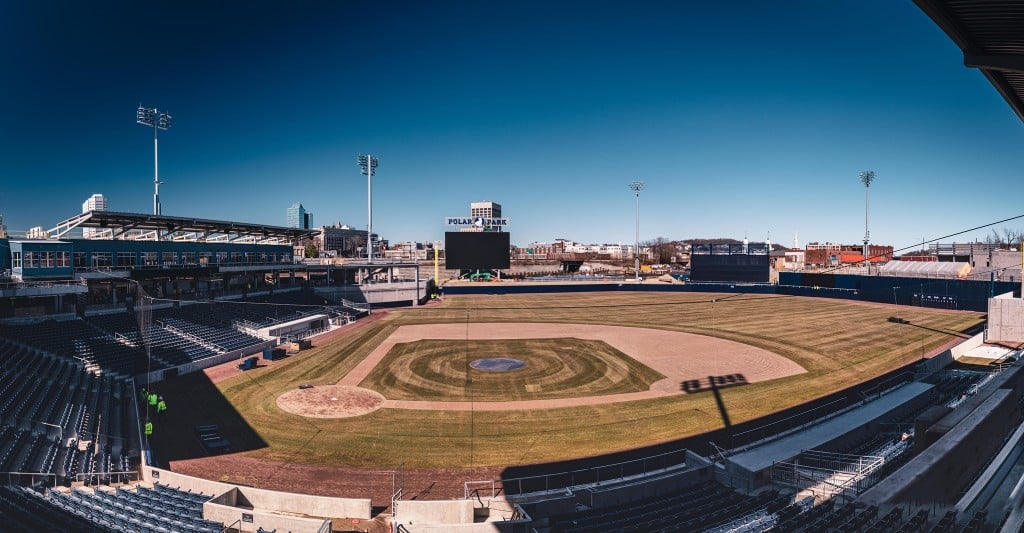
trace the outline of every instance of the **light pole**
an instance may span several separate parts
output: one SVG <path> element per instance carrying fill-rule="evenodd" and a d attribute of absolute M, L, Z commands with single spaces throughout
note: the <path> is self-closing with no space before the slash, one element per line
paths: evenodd
<path fill-rule="evenodd" d="M 636 233 L 635 238 L 635 259 L 634 263 L 635 269 L 635 278 L 636 282 L 640 283 L 640 273 L 639 236 L 639 192 L 645 188 L 645 182 L 641 181 L 631 181 L 628 187 L 635 193 L 636 203 L 636 214 L 635 229 Z"/>
<path fill-rule="evenodd" d="M 372 263 L 373 256 L 372 233 L 372 179 L 379 162 L 378 158 L 368 154 L 358 154 L 357 161 L 361 169 L 361 173 L 367 176 L 368 190 L 368 228 L 367 241 L 368 263 Z"/>
<path fill-rule="evenodd" d="M 159 130 L 167 130 L 171 125 L 172 118 L 169 114 L 159 112 L 157 108 L 147 108 L 140 105 L 137 110 L 137 123 L 145 126 L 152 127 L 154 134 L 154 184 L 155 190 L 153 203 L 154 215 L 161 215 L 161 206 L 159 198 L 159 185 L 160 185 L 158 169 L 158 146 L 157 135 Z"/>
<path fill-rule="evenodd" d="M 869 207 L 869 190 L 870 184 L 875 180 L 875 172 L 868 170 L 860 173 L 859 179 L 864 184 L 866 196 L 865 211 L 865 234 L 863 244 L 863 253 L 865 260 L 865 266 L 870 271 L 869 252 L 869 227 L 868 223 Z"/>

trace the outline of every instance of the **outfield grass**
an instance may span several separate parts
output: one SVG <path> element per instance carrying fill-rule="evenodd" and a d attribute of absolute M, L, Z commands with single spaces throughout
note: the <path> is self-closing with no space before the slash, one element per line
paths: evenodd
<path fill-rule="evenodd" d="M 359 386 L 383 393 L 388 399 L 403 400 L 484 401 L 505 401 L 581 397 L 645 391 L 655 382 L 665 377 L 602 341 L 571 338 L 554 339 L 478 340 L 426 340 L 396 344 Z M 469 362 L 480 358 L 509 358 L 524 361 L 525 367 L 514 371 L 498 372 L 473 369 Z"/>
<path fill-rule="evenodd" d="M 714 398 L 709 392 L 605 405 L 494 413 L 383 409 L 361 417 L 342 419 L 308 419 L 279 410 L 273 402 L 277 395 L 302 383 L 335 384 L 400 325 L 457 322 L 528 322 L 604 324 L 664 329 L 714 336 L 761 347 L 795 361 L 808 371 L 804 374 L 722 390 L 721 395 L 734 424 L 810 400 L 870 378 L 917 359 L 951 341 L 967 337 L 962 332 L 982 322 L 981 313 L 952 312 L 835 300 L 785 296 L 690 293 L 598 293 L 590 294 L 477 296 L 448 297 L 442 305 L 396 311 L 386 318 L 337 341 L 218 384 L 219 388 L 269 446 L 244 453 L 253 457 L 303 462 L 373 467 L 449 467 L 523 464 L 572 458 L 647 445 L 717 429 L 723 425 Z M 911 324 L 892 323 L 888 318 L 897 314 Z"/>

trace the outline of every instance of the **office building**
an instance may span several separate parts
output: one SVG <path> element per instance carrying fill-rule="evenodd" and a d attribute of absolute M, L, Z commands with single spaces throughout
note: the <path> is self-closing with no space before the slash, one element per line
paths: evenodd
<path fill-rule="evenodd" d="M 303 229 L 311 229 L 313 226 L 313 214 L 305 209 L 301 203 L 297 202 L 288 208 L 286 214 L 286 226 L 289 227 Z"/>

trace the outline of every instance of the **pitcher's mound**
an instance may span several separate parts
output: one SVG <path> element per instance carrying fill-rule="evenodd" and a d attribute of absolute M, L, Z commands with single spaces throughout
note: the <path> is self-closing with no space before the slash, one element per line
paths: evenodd
<path fill-rule="evenodd" d="M 276 401 L 277 406 L 283 410 L 297 415 L 316 418 L 342 418 L 360 416 L 374 411 L 380 408 L 385 399 L 382 395 L 374 391 L 352 386 L 330 385 L 317 386 L 304 389 L 294 389 L 281 394 Z"/>

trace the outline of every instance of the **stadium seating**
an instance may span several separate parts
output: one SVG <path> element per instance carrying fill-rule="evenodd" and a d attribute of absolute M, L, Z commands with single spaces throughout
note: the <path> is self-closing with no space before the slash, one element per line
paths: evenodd
<path fill-rule="evenodd" d="M 176 318 L 167 317 L 160 320 L 165 327 L 170 327 L 182 332 L 199 338 L 206 342 L 219 347 L 226 351 L 232 351 L 261 343 L 263 340 L 232 329 L 217 328 Z"/>
<path fill-rule="evenodd" d="M 29 345 L 58 356 L 82 362 L 89 370 L 113 372 L 129 375 L 143 371 L 145 367 L 145 358 L 140 358 L 137 350 L 120 342 L 108 334 L 79 319 L 60 321 L 49 320 L 37 324 L 19 325 L 0 325 L 0 336 Z"/>
<path fill-rule="evenodd" d="M 242 323 L 255 328 L 268 326 L 316 314 L 325 314 L 331 317 L 355 317 L 366 313 L 361 310 L 330 304 L 312 293 L 290 292 L 248 301 L 204 302 L 153 310 L 152 320 L 145 330 L 140 329 L 136 316 L 125 311 L 60 321 L 48 320 L 32 324 L 0 325 L 0 345 L 14 346 L 19 358 L 34 348 L 73 362 L 81 363 L 89 370 L 100 373 L 115 373 L 128 376 L 188 363 L 221 353 L 258 345 L 264 341 L 238 330 L 235 324 Z M 149 346 L 149 355 L 145 350 L 144 336 Z"/>
<path fill-rule="evenodd" d="M 202 502 L 211 497 L 191 494 L 165 487 L 159 491 L 137 486 L 135 491 L 118 488 L 112 490 L 108 487 L 80 488 L 69 490 L 49 489 L 46 500 L 55 506 L 71 512 L 97 525 L 116 531 L 167 531 L 220 533 L 223 524 L 202 519 Z"/>
<path fill-rule="evenodd" d="M 79 363 L 31 349 L 10 341 L 0 341 L 0 466 L 0 472 L 50 473 L 55 475 L 59 481 L 70 482 L 80 474 L 97 474 L 97 480 L 109 480 L 112 472 L 123 472 L 130 466 L 129 456 L 139 450 L 138 429 L 134 422 L 134 396 L 130 382 L 110 375 L 100 376 L 87 371 Z M 78 442 L 87 441 L 91 444 L 84 450 L 78 450 Z"/>
<path fill-rule="evenodd" d="M 653 531 L 661 529 L 692 531 L 712 529 L 716 526 L 732 522 L 749 515 L 768 514 L 784 507 L 777 492 L 767 492 L 755 497 L 744 496 L 714 483 L 705 483 L 674 493 L 627 504 L 596 509 L 584 509 L 568 514 L 550 516 L 551 532 L 579 532 L 601 530 L 636 531 Z"/>
<path fill-rule="evenodd" d="M 102 530 L 94 523 L 79 515 L 48 503 L 41 495 L 32 490 L 19 487 L 8 487 L 0 486 L 0 530 L 7 531 L 56 531 L 72 533 L 88 533 Z"/>

